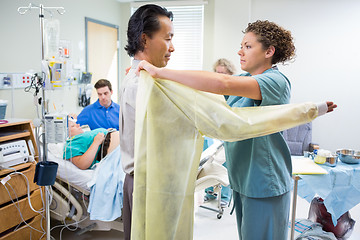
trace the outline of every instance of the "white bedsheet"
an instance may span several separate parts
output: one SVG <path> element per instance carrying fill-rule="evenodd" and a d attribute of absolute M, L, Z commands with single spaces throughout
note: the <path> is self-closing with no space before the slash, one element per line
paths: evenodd
<path fill-rule="evenodd" d="M 120 152 L 120 145 L 118 147 L 104 158 L 100 163 L 96 164 L 96 168 L 92 169 L 82 170 L 75 166 L 74 164 L 67 160 L 62 159 L 63 149 L 63 144 L 48 144 L 48 160 L 59 163 L 58 168 L 57 176 L 63 180 L 69 182 L 72 186 L 76 185 L 77 188 L 90 195 L 88 208 L 87 210 L 90 215 L 90 220 L 112 221 L 120 217 L 121 215 L 123 193 L 123 185 L 125 173 L 122 170 Z"/>
<path fill-rule="evenodd" d="M 58 167 L 57 176 L 63 180 L 75 185 L 89 192 L 90 188 L 86 184 L 93 178 L 94 170 L 90 169 L 82 170 L 77 167 L 69 161 L 62 158 L 63 154 L 63 143 L 58 143 L 56 144 L 48 144 L 48 160 L 58 163 Z"/>

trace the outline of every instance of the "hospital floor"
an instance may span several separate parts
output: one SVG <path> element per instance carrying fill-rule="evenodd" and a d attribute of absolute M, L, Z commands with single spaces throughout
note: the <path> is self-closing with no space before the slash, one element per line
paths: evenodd
<path fill-rule="evenodd" d="M 204 240 L 221 239 L 238 240 L 235 215 L 229 215 L 232 206 L 229 208 L 225 208 L 225 211 L 221 219 L 217 219 L 217 213 L 201 208 L 197 208 L 195 212 L 194 237 L 194 240 Z M 62 240 L 74 240 L 72 239 L 80 240 L 123 240 L 124 238 L 122 232 L 112 230 L 107 232 L 94 231 L 85 233 L 79 236 L 75 233 L 65 229 L 62 233 Z M 351 217 L 356 221 L 352 236 L 347 240 L 356 240 L 360 239 L 360 204 L 350 210 Z M 296 218 L 307 218 L 309 207 L 309 203 L 305 200 L 297 196 L 297 205 Z M 51 234 L 56 240 L 60 240 L 60 229 L 54 229 Z M 207 203 L 211 206 L 215 207 L 215 201 Z M 289 235 L 290 237 L 290 230 Z"/>

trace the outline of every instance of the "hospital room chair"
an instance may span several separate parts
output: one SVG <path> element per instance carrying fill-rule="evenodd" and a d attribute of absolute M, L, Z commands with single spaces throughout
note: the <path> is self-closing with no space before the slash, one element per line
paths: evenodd
<path fill-rule="evenodd" d="M 217 212 L 217 218 L 221 219 L 225 208 L 221 204 L 221 190 L 222 186 L 228 186 L 229 184 L 227 169 L 222 165 L 225 160 L 225 153 L 224 149 L 223 142 L 216 139 L 213 144 L 205 150 L 203 151 L 199 165 L 197 178 L 195 186 L 195 192 L 198 193 L 202 192 L 203 194 L 205 189 L 209 187 L 213 187 L 214 193 L 217 194 L 217 207 L 213 208 L 206 206 L 202 204 L 200 207 L 211 211 Z"/>
<path fill-rule="evenodd" d="M 310 146 L 312 143 L 312 123 L 310 122 L 305 124 L 289 129 L 283 131 L 283 136 L 285 140 L 289 147 L 291 155 L 296 156 L 303 156 L 305 150 L 306 151 L 311 151 Z"/>
<path fill-rule="evenodd" d="M 52 201 L 50 205 L 50 214 L 51 218 L 61 222 L 63 225 L 70 225 L 72 229 L 78 228 L 77 234 L 79 235 L 88 231 L 109 231 L 112 229 L 120 231 L 123 231 L 123 225 L 121 217 L 120 217 L 113 221 L 90 220 L 89 214 L 87 210 L 89 203 L 90 193 L 90 189 L 87 185 L 94 176 L 95 170 L 88 169 L 86 170 L 81 170 L 72 163 L 62 158 L 63 144 L 48 144 L 48 160 L 59 163 L 56 182 L 52 187 L 53 191 Z"/>

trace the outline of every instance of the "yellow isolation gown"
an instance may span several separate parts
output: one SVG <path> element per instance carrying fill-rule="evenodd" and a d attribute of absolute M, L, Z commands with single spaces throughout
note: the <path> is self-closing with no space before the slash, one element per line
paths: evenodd
<path fill-rule="evenodd" d="M 223 96 L 195 90 L 177 83 L 168 80 L 154 79 L 145 71 L 141 71 L 138 88 L 136 105 L 134 185 L 131 240 L 193 240 L 194 204 L 194 193 L 196 176 L 203 145 L 203 135 L 216 139 L 227 141 L 237 141 L 273 133 L 312 121 L 318 116 L 318 107 L 313 103 L 292 104 L 262 107 L 232 108 L 227 105 Z"/>

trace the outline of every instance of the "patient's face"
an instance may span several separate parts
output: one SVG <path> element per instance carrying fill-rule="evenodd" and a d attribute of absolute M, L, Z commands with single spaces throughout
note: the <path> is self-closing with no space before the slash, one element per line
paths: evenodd
<path fill-rule="evenodd" d="M 69 137 L 71 137 L 75 136 L 84 132 L 82 128 L 81 129 L 80 124 L 75 124 L 77 123 L 71 122 L 69 120 Z"/>

